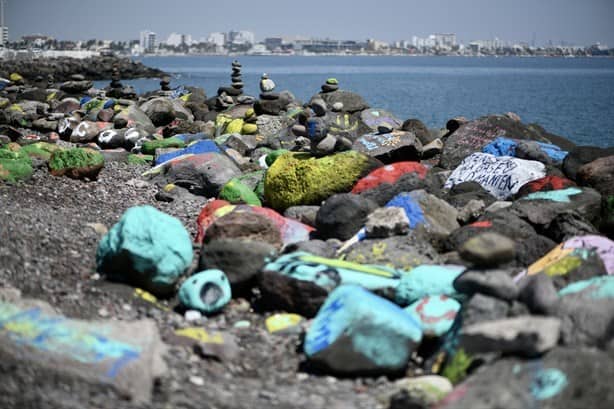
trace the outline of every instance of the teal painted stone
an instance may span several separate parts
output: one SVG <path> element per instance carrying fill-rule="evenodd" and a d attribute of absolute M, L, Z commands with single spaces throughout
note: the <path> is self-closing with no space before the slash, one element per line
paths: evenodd
<path fill-rule="evenodd" d="M 190 266 L 193 257 L 192 244 L 189 234 L 179 220 L 162 212 L 150 206 L 139 206 L 128 209 L 119 220 L 102 239 L 97 249 L 96 260 L 98 271 L 107 275 L 110 279 L 130 283 L 158 295 L 166 295 L 174 290 L 174 285 L 181 274 Z"/>
<path fill-rule="evenodd" d="M 189 309 L 194 309 L 208 314 L 216 312 L 220 310 L 230 301 L 232 293 L 228 278 L 221 270 L 213 269 L 209 269 L 190 276 L 181 286 L 179 292 L 179 299 L 182 305 Z"/>
<path fill-rule="evenodd" d="M 453 282 L 466 268 L 462 266 L 450 265 L 421 265 L 411 270 L 409 273 L 402 276 L 400 283 L 396 289 L 395 301 L 400 305 L 408 305 L 426 296 L 433 295 L 445 295 L 456 298 L 462 297 L 453 287 Z"/>
<path fill-rule="evenodd" d="M 456 300 L 444 295 L 426 296 L 415 302 L 405 309 L 416 321 L 420 323 L 424 335 L 431 336 L 441 336 L 448 332 L 453 325 L 457 315 L 461 308 L 461 304 Z"/>
<path fill-rule="evenodd" d="M 568 382 L 566 374 L 557 368 L 550 368 L 546 369 L 542 369 L 538 370 L 533 379 L 530 386 L 531 394 L 538 400 L 544 400 L 549 399 L 559 394 L 568 384 Z"/>
<path fill-rule="evenodd" d="M 605 299 L 607 298 L 614 299 L 614 276 L 599 276 L 593 278 L 572 283 L 568 285 L 559 291 L 559 295 L 562 296 L 572 294 L 581 293 L 590 299 Z"/>
<path fill-rule="evenodd" d="M 335 373 L 348 374 L 382 374 L 400 371 L 405 368 L 412 352 L 421 343 L 422 333 L 419 323 L 415 321 L 413 317 L 391 302 L 355 285 L 342 285 L 331 293 L 313 321 L 306 336 L 304 350 L 309 359 Z"/>
<path fill-rule="evenodd" d="M 272 271 L 299 280 L 311 282 L 325 289 L 330 290 L 341 284 L 354 284 L 372 290 L 395 289 L 404 272 L 384 266 L 374 265 L 366 265 L 347 261 L 316 256 L 306 252 L 297 251 L 279 257 L 265 266 L 263 270 Z"/>
<path fill-rule="evenodd" d="M 543 191 L 531 193 L 521 199 L 524 200 L 548 200 L 561 203 L 571 203 L 570 197 L 582 193 L 582 189 L 574 187 L 570 188 L 547 191 Z"/>

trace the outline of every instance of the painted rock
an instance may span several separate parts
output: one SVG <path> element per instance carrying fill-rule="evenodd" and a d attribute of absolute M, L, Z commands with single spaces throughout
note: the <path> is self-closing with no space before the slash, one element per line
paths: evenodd
<path fill-rule="evenodd" d="M 309 359 L 335 373 L 350 374 L 381 374 L 397 372 L 404 369 L 412 353 L 422 340 L 422 332 L 419 325 L 410 315 L 394 304 L 369 292 L 358 286 L 344 285 L 332 292 L 318 313 L 306 335 L 304 350 Z"/>
<path fill-rule="evenodd" d="M 224 273 L 221 270 L 211 269 L 194 274 L 184 281 L 179 290 L 179 299 L 182 305 L 188 309 L 194 309 L 208 314 L 220 311 L 231 299 L 231 289 L 229 281 Z"/>
<path fill-rule="evenodd" d="M 393 129 L 399 129 L 403 123 L 391 113 L 387 111 L 379 109 L 369 109 L 361 111 L 360 118 L 363 124 L 373 131 L 377 131 L 380 126 L 384 125 L 389 127 Z"/>
<path fill-rule="evenodd" d="M 112 128 L 112 124 L 108 122 L 103 122 L 81 121 L 72 132 L 70 136 L 70 142 L 79 143 L 85 143 L 94 141 L 102 131 Z"/>
<path fill-rule="evenodd" d="M 329 291 L 341 284 L 355 284 L 371 290 L 379 290 L 389 288 L 393 289 L 399 284 L 399 280 L 407 273 L 387 267 L 382 266 L 364 265 L 347 261 L 316 256 L 305 252 L 293 252 L 279 257 L 265 266 L 264 270 L 278 273 L 298 280 L 309 281 Z"/>
<path fill-rule="evenodd" d="M 201 242 L 205 237 L 205 232 L 212 223 L 219 218 L 232 212 L 253 212 L 270 220 L 276 227 L 280 234 L 284 245 L 309 240 L 309 235 L 314 229 L 311 227 L 292 219 L 284 217 L 273 210 L 264 207 L 245 205 L 230 205 L 230 203 L 224 200 L 216 200 L 206 204 L 201 211 L 197 220 L 198 228 L 197 242 Z"/>
<path fill-rule="evenodd" d="M 37 142 L 31 144 L 25 145 L 21 147 L 20 151 L 27 154 L 30 158 L 36 158 L 45 160 L 49 160 L 52 154 L 57 151 L 63 149 L 57 145 L 52 143 L 42 142 Z"/>
<path fill-rule="evenodd" d="M 236 204 L 246 204 L 256 206 L 261 206 L 262 204 L 255 192 L 237 178 L 233 178 L 227 183 L 223 187 L 219 195 L 219 199 L 228 201 L 229 203 Z"/>
<path fill-rule="evenodd" d="M 531 159 L 540 161 L 544 163 L 548 163 L 561 164 L 569 152 L 563 150 L 556 145 L 533 141 L 521 141 L 503 137 L 499 137 L 494 140 L 482 148 L 482 152 L 492 154 L 496 156 L 509 156 L 520 157 L 526 159 Z"/>
<path fill-rule="evenodd" d="M 602 276 L 600 277 L 596 277 L 586 280 L 575 282 L 567 286 L 559 291 L 559 295 L 563 296 L 571 294 L 576 294 L 588 300 L 605 299 L 614 299 L 614 276 Z"/>
<path fill-rule="evenodd" d="M 178 219 L 161 212 L 150 206 L 141 206 L 128 209 L 121 218 L 100 241 L 96 256 L 97 270 L 115 280 L 128 282 L 151 292 L 156 295 L 165 295 L 173 291 L 175 283 L 181 274 L 190 266 L 193 257 L 192 244 L 189 234 Z"/>
<path fill-rule="evenodd" d="M 267 330 L 271 333 L 285 333 L 293 331 L 300 331 L 299 324 L 304 321 L 304 318 L 297 314 L 282 313 L 278 314 L 274 314 L 265 320 Z"/>
<path fill-rule="evenodd" d="M 457 298 L 462 297 L 455 289 L 453 285 L 454 280 L 465 270 L 465 266 L 445 265 L 420 265 L 402 276 L 399 284 L 396 289 L 395 301 L 400 305 L 408 305 L 424 297 L 431 295 L 444 295 Z"/>
<path fill-rule="evenodd" d="M 519 198 L 535 192 L 544 192 L 548 191 L 565 189 L 568 188 L 577 186 L 573 181 L 564 177 L 550 175 L 533 181 L 525 184 L 518 191 L 515 197 Z"/>
<path fill-rule="evenodd" d="M 104 166 L 104 157 L 100 153 L 90 149 L 78 148 L 70 148 L 72 149 L 60 150 L 53 153 L 48 164 L 51 174 L 55 176 L 66 176 L 77 179 L 86 177 L 90 179 L 95 179 Z"/>
<path fill-rule="evenodd" d="M 539 179 L 545 176 L 545 167 L 542 163 L 535 161 L 530 161 L 509 157 L 497 157 L 493 155 L 485 153 L 474 153 L 463 160 L 461 164 L 454 170 L 447 180 L 444 186 L 446 188 L 451 188 L 456 185 L 464 182 L 473 181 L 477 182 L 494 196 L 501 200 L 505 200 L 515 194 L 519 190 L 521 186 L 531 181 Z"/>
<path fill-rule="evenodd" d="M 421 157 L 422 149 L 422 144 L 413 133 L 402 131 L 393 131 L 389 133 L 376 133 L 364 135 L 355 140 L 353 144 L 352 149 L 377 159 L 384 163 L 389 164 L 400 161 L 410 161 L 417 160 Z"/>
<path fill-rule="evenodd" d="M 19 180 L 27 180 L 33 173 L 32 161 L 26 153 L 19 150 L 13 151 L 1 147 L 0 152 L 0 180 L 15 182 Z"/>
<path fill-rule="evenodd" d="M 196 155 L 188 154 L 170 160 L 153 168 L 143 175 L 168 183 L 173 183 L 179 186 L 187 188 L 191 193 L 208 197 L 213 197 L 217 196 L 224 185 L 233 178 L 242 174 L 236 164 L 227 156 L 223 154 L 211 152 Z"/>
<path fill-rule="evenodd" d="M 434 295 L 425 297 L 413 303 L 404 309 L 420 324 L 424 336 L 441 336 L 448 332 L 454 323 L 457 315 L 461 308 L 461 304 L 456 300 L 444 295 Z"/>
<path fill-rule="evenodd" d="M 213 140 L 201 140 L 195 142 L 191 144 L 185 148 L 162 154 L 156 157 L 155 164 L 158 165 L 183 155 L 189 154 L 193 154 L 195 155 L 205 153 L 220 153 L 220 150 Z M 165 139 L 166 142 L 169 139 Z"/>
<path fill-rule="evenodd" d="M 416 173 L 420 179 L 424 179 L 428 170 L 424 165 L 418 162 L 397 162 L 379 168 L 371 172 L 370 174 L 359 180 L 353 188 L 351 193 L 357 194 L 374 188 L 384 183 L 393 184 L 402 176 L 409 173 Z"/>
<path fill-rule="evenodd" d="M 493 232 L 484 232 L 466 241 L 459 249 L 459 253 L 462 258 L 473 263 L 477 266 L 490 267 L 503 264 L 514 259 L 516 254 L 514 241 L 500 234 Z"/>
<path fill-rule="evenodd" d="M 265 179 L 265 201 L 273 208 L 280 211 L 292 206 L 318 204 L 333 194 L 349 192 L 356 181 L 378 166 L 378 162 L 361 153 L 353 151 L 347 151 L 319 158 L 300 153 L 288 153 L 278 157 L 268 170 Z"/>
<path fill-rule="evenodd" d="M 182 139 L 174 137 L 169 138 L 149 140 L 143 143 L 141 149 L 142 153 L 147 154 L 155 154 L 155 150 L 165 148 L 184 148 L 186 145 Z"/>

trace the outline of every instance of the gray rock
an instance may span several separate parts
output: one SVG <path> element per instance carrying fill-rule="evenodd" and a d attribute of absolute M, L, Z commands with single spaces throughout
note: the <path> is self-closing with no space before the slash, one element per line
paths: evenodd
<path fill-rule="evenodd" d="M 225 144 L 230 148 L 234 149 L 239 152 L 243 156 L 247 156 L 257 147 L 258 141 L 256 135 L 251 135 L 231 134 L 227 140 Z"/>
<path fill-rule="evenodd" d="M 361 111 L 370 107 L 359 94 L 344 90 L 338 90 L 331 92 L 317 94 L 314 98 L 320 98 L 324 100 L 328 106 L 332 106 L 334 104 L 338 102 L 342 103 L 346 112 L 352 113 Z"/>
<path fill-rule="evenodd" d="M 460 227 L 457 221 L 458 215 L 458 211 L 445 201 L 423 190 L 416 190 L 409 193 L 410 197 L 419 204 L 424 213 L 425 225 L 425 230 L 431 235 L 436 238 L 447 237 L 451 232 Z"/>
<path fill-rule="evenodd" d="M 462 258 L 473 263 L 477 266 L 486 267 L 491 267 L 503 264 L 513 259 L 516 254 L 514 241 L 500 234 L 492 232 L 485 232 L 474 237 L 466 241 L 459 249 L 459 253 Z"/>
<path fill-rule="evenodd" d="M 500 360 L 491 365 L 484 366 L 455 389 L 438 407 L 442 409 L 489 409 L 494 408 L 517 409 L 532 408 L 553 409 L 564 408 L 569 409 L 608 408 L 614 406 L 614 391 L 607 380 L 614 376 L 614 361 L 611 354 L 589 348 L 565 348 L 557 347 L 538 360 L 521 360 L 510 358 Z"/>
<path fill-rule="evenodd" d="M 376 133 L 364 135 L 355 140 L 351 149 L 364 153 L 381 161 L 386 164 L 402 161 L 412 161 L 420 159 L 422 154 L 422 145 L 413 133 L 402 131 L 393 131 L 386 133 Z"/>
<path fill-rule="evenodd" d="M 409 231 L 409 221 L 403 209 L 398 207 L 381 207 L 369 214 L 365 226 L 365 233 L 367 238 L 385 238 L 397 235 L 406 235 Z"/>
<path fill-rule="evenodd" d="M 321 206 L 305 205 L 300 206 L 292 206 L 285 210 L 284 215 L 285 216 L 299 221 L 310 226 L 315 226 L 317 213 L 320 207 Z"/>
<path fill-rule="evenodd" d="M 469 326 L 477 323 L 502 319 L 507 317 L 510 309 L 509 303 L 496 298 L 480 294 L 474 294 L 464 305 L 462 311 L 462 320 L 463 326 Z"/>
<path fill-rule="evenodd" d="M 561 323 L 560 319 L 549 317 L 523 316 L 477 323 L 462 328 L 460 336 L 460 345 L 467 353 L 483 353 L 488 352 L 511 353 L 530 357 L 541 354 L 551 349 L 557 344 L 560 335 Z"/>
<path fill-rule="evenodd" d="M 409 235 L 401 236 L 395 236 L 384 239 L 370 239 L 364 240 L 350 247 L 344 254 L 346 260 L 364 264 L 375 264 L 386 265 L 403 270 L 408 271 L 417 266 L 423 264 L 437 264 L 442 261 L 439 255 L 429 242 L 427 238 L 415 231 L 411 231 Z"/>
<path fill-rule="evenodd" d="M 288 245 L 284 248 L 284 253 L 291 253 L 297 251 L 302 251 L 316 255 L 321 257 L 332 258 L 336 258 L 336 250 L 338 249 L 341 242 L 337 240 L 333 239 L 325 241 L 315 239 L 317 240 L 312 240 L 295 243 Z"/>
<path fill-rule="evenodd" d="M 518 299 L 526 305 L 533 314 L 552 315 L 556 310 L 558 304 L 559 298 L 552 279 L 544 273 L 540 273 L 535 275 L 524 277 L 519 284 L 519 295 Z"/>
<path fill-rule="evenodd" d="M 255 278 L 263 266 L 268 258 L 277 256 L 277 249 L 273 245 L 260 241 L 256 241 L 236 239 L 216 239 L 204 244 L 201 250 L 199 262 L 199 271 L 210 269 L 218 269 L 224 272 L 233 288 L 233 295 L 235 289 L 243 287 L 254 282 Z"/>
<path fill-rule="evenodd" d="M 470 294 L 480 293 L 498 298 L 507 301 L 511 301 L 517 298 L 519 290 L 507 271 L 501 270 L 469 270 L 457 277 L 453 284 L 455 289 L 461 293 Z"/>
<path fill-rule="evenodd" d="M 466 224 L 475 220 L 481 216 L 484 212 L 485 208 L 485 203 L 481 200 L 471 199 L 467 204 L 460 209 L 457 218 L 458 222 L 462 225 Z"/>
<path fill-rule="evenodd" d="M 38 397 L 45 400 L 57 393 L 57 388 L 61 385 L 70 384 L 81 392 L 88 391 L 90 395 L 121 395 L 136 402 L 145 403 L 150 402 L 155 379 L 167 371 L 162 356 L 166 352 L 154 322 L 149 320 L 129 322 L 113 321 L 85 321 L 69 319 L 54 312 L 49 305 L 38 301 L 22 300 L 15 302 L 0 302 L 0 314 L 4 328 L 0 336 L 0 396 L 0 402 L 23 401 L 24 390 L 32 384 L 38 385 L 31 392 L 49 394 Z"/>
<path fill-rule="evenodd" d="M 376 208 L 376 204 L 369 200 L 357 195 L 356 194 L 336 194 L 328 198 L 322 205 L 318 211 L 316 218 L 316 225 L 318 234 L 320 238 L 337 238 L 341 240 L 348 240 L 361 229 L 365 222 L 369 213 Z"/>
<path fill-rule="evenodd" d="M 562 322 L 561 335 L 561 343 L 564 345 L 575 346 L 588 346 L 604 348 L 614 337 L 614 299 L 610 298 L 600 299 L 586 299 L 583 294 L 572 294 L 561 297 L 556 313 L 556 316 L 560 318 Z"/>

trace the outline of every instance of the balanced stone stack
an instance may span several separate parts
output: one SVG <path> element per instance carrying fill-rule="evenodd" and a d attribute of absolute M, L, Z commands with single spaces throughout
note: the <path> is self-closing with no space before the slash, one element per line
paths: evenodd
<path fill-rule="evenodd" d="M 112 89 L 120 89 L 123 87 L 121 83 L 121 77 L 119 69 L 117 64 L 114 64 L 112 71 L 110 87 Z"/>
<path fill-rule="evenodd" d="M 170 84 L 170 78 L 167 76 L 163 76 L 160 82 L 161 91 L 171 91 Z"/>
<path fill-rule="evenodd" d="M 338 90 L 339 88 L 338 80 L 334 78 L 329 78 L 321 87 L 323 93 L 333 92 Z"/>
<path fill-rule="evenodd" d="M 274 92 L 276 85 L 273 80 L 269 79 L 268 75 L 264 72 L 259 83 L 261 92 L 259 97 L 264 100 L 275 100 L 279 99 L 279 94 Z"/>
<path fill-rule="evenodd" d="M 236 90 L 237 90 L 237 94 L 232 96 L 237 96 L 242 94 L 244 83 L 242 82 L 241 71 L 242 65 L 236 60 L 232 62 L 231 87 Z"/>

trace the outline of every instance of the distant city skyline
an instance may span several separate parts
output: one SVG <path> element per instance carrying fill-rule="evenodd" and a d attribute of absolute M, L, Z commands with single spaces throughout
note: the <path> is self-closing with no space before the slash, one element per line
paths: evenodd
<path fill-rule="evenodd" d="M 65 40 L 105 39 L 119 41 L 138 39 L 141 31 L 150 30 L 157 33 L 158 39 L 165 39 L 172 33 L 190 34 L 194 39 L 205 38 L 212 32 L 227 32 L 231 30 L 244 30 L 254 32 L 256 41 L 262 41 L 267 37 L 290 36 L 363 40 L 369 38 L 388 42 L 410 40 L 413 36 L 424 37 L 434 33 L 455 33 L 459 42 L 467 43 L 474 40 L 487 40 L 497 38 L 504 41 L 542 44 L 559 43 L 586 45 L 598 42 L 614 45 L 614 0 L 517 0 L 513 1 L 491 0 L 381 0 L 368 6 L 354 1 L 335 1 L 311 0 L 303 5 L 279 0 L 256 3 L 240 0 L 209 4 L 196 0 L 177 0 L 168 8 L 168 2 L 159 0 L 107 0 L 103 2 L 76 0 L 6 0 L 5 17 L 10 41 L 18 40 L 23 35 L 38 33 Z"/>

